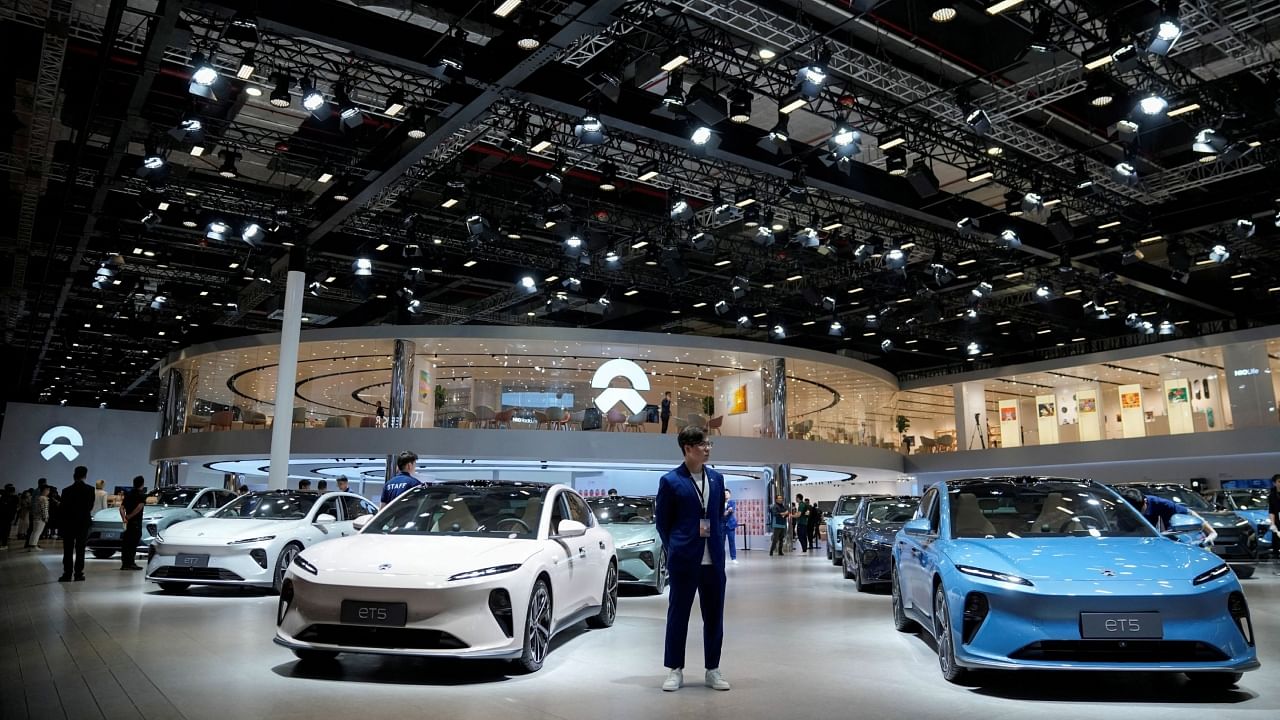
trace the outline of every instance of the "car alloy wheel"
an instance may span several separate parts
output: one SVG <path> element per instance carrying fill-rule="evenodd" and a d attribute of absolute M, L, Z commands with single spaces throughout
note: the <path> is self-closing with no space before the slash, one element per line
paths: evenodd
<path fill-rule="evenodd" d="M 523 652 L 519 662 L 526 672 L 535 672 L 541 668 L 548 650 L 551 637 L 552 613 L 552 599 L 545 580 L 540 577 L 535 583 L 531 592 L 525 626 Z"/>
<path fill-rule="evenodd" d="M 278 559 L 274 575 L 272 589 L 274 593 L 279 594 L 282 588 L 285 575 L 289 567 L 300 552 L 302 548 L 295 543 L 290 543 L 283 548 Z"/>
<path fill-rule="evenodd" d="M 935 590 L 934 607 L 934 620 L 935 630 L 934 634 L 937 645 L 940 670 L 945 680 L 954 683 L 961 681 L 965 674 L 965 669 L 957 666 L 954 653 L 954 639 L 949 616 L 949 611 L 945 591 L 940 584 Z"/>
<path fill-rule="evenodd" d="M 852 571 L 853 565 L 849 560 L 844 551 L 842 549 L 842 556 L 843 562 L 840 564 L 843 578 L 847 580 L 852 580 L 853 578 Z"/>
<path fill-rule="evenodd" d="M 861 559 L 862 555 L 860 548 L 855 546 L 851 561 L 854 567 L 853 576 L 855 587 L 858 592 L 866 592 L 867 585 L 864 581 L 863 576 L 865 567 Z"/>
<path fill-rule="evenodd" d="M 616 565 L 611 562 L 605 577 L 600 613 L 596 616 L 589 618 L 587 622 L 588 626 L 595 628 L 604 628 L 611 627 L 616 619 L 618 584 L 618 571 Z"/>
<path fill-rule="evenodd" d="M 900 582 L 895 563 L 891 571 L 891 585 L 892 607 L 893 618 L 895 629 L 901 632 L 914 632 L 917 623 L 907 618 L 902 601 Z"/>
<path fill-rule="evenodd" d="M 658 563 L 655 569 L 655 585 L 654 583 L 655 594 L 661 595 L 666 589 L 668 581 L 668 576 L 666 552 L 665 547 L 660 553 L 658 559 Z"/>

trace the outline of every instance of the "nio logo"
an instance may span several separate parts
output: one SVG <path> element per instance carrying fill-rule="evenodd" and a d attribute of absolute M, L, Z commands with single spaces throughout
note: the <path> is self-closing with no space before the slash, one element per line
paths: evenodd
<path fill-rule="evenodd" d="M 1140 620 L 1136 618 L 1123 618 L 1119 619 L 1109 619 L 1105 621 L 1105 626 L 1108 633 L 1140 633 L 1142 629 Z"/>
<path fill-rule="evenodd" d="M 612 359 L 599 366 L 592 379 L 591 388 L 603 391 L 595 398 L 595 405 L 602 412 L 606 413 L 620 401 L 633 413 L 639 413 L 648 404 L 638 391 L 650 391 L 650 384 L 644 370 L 632 361 L 624 359 Z M 619 376 L 631 382 L 632 388 L 610 388 L 610 383 Z"/>
<path fill-rule="evenodd" d="M 391 569 L 392 565 L 385 563 L 379 565 L 377 569 L 380 571 L 386 571 Z"/>
<path fill-rule="evenodd" d="M 74 461 L 80 453 L 76 448 L 85 445 L 82 436 L 78 430 L 69 426 L 56 426 L 47 430 L 41 437 L 39 442 L 43 447 L 40 454 L 47 461 L 51 460 L 55 455 L 62 455 L 66 461 Z"/>

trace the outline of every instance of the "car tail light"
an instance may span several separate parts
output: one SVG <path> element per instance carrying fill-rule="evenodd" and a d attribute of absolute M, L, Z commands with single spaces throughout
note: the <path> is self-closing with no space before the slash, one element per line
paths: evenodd
<path fill-rule="evenodd" d="M 250 551 L 251 556 L 262 569 L 266 569 L 268 565 L 266 550 L 258 548 Z"/>
<path fill-rule="evenodd" d="M 654 566 L 654 554 L 650 551 L 642 551 L 639 555 L 639 559 L 647 566 L 652 569 Z"/>
<path fill-rule="evenodd" d="M 513 617 L 511 599 L 509 593 L 504 589 L 495 589 L 490 592 L 488 603 L 491 613 L 507 638 L 513 637 Z"/>
<path fill-rule="evenodd" d="M 279 600 L 277 614 L 277 626 L 281 625 L 285 617 L 294 597 L 294 590 L 292 581 L 286 579 L 282 585 Z"/>
<path fill-rule="evenodd" d="M 1248 645 L 1254 646 L 1254 638 L 1247 603 L 1241 591 L 1234 591 L 1228 595 L 1227 604 L 1228 611 Z"/>
<path fill-rule="evenodd" d="M 962 639 L 963 644 L 969 644 L 973 639 L 989 613 L 989 603 L 985 594 L 978 592 L 971 592 L 966 596 L 963 610 Z"/>

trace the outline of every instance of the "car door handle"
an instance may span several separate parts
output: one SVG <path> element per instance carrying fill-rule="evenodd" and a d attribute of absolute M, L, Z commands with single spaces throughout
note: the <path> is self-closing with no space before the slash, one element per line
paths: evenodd
<path fill-rule="evenodd" d="M 585 548 L 586 547 L 580 547 L 579 550 L 579 556 L 582 558 L 586 558 L 587 554 Z"/>
<path fill-rule="evenodd" d="M 606 549 L 606 545 L 603 541 L 599 541 L 599 548 L 602 550 Z"/>

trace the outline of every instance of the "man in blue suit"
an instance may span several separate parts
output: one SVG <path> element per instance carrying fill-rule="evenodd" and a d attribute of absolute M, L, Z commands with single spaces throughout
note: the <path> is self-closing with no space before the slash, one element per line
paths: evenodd
<path fill-rule="evenodd" d="M 712 445 L 701 427 L 689 426 L 680 432 L 677 439 L 684 457 L 684 463 L 661 477 L 655 505 L 656 526 L 667 552 L 669 587 L 669 605 L 666 630 L 664 663 L 669 671 L 662 690 L 670 692 L 682 687 L 686 640 L 694 595 L 698 595 L 703 621 L 703 636 L 707 686 L 725 692 L 731 688 L 719 670 L 723 633 L 724 594 L 726 583 L 725 569 L 724 480 L 721 474 L 706 466 Z"/>

